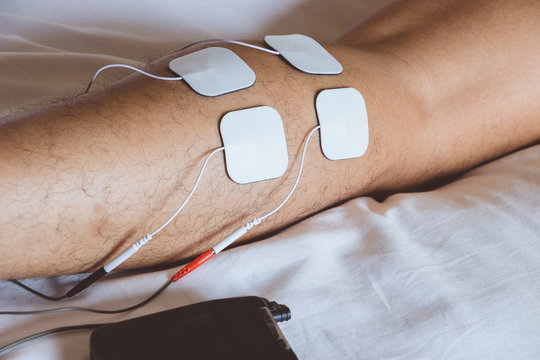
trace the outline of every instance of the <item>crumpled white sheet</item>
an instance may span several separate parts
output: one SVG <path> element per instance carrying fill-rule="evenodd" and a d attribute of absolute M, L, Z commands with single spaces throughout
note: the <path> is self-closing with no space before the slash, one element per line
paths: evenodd
<path fill-rule="evenodd" d="M 216 38 L 225 38 L 237 40 L 263 40 L 264 35 L 302 33 L 322 41 L 332 41 L 376 9 L 380 8 L 392 0 L 365 0 L 361 1 L 339 0 L 284 0 L 276 1 L 254 0 L 212 0 L 188 1 L 166 0 L 151 2 L 136 0 L 57 1 L 50 3 L 37 0 L 26 0 L 14 2 L 0 2 L 0 115 L 8 114 L 21 108 L 82 93 L 93 75 L 101 66 L 113 63 L 126 63 L 130 65 L 140 65 L 196 40 Z M 98 84 L 117 79 L 131 73 L 127 70 L 114 69 L 105 72 L 98 78 Z"/>
<path fill-rule="evenodd" d="M 129 314 L 108 316 L 82 313 L 64 313 L 26 317 L 0 316 L 0 346 L 29 334 L 63 325 L 116 321 L 204 300 L 241 295 L 258 295 L 289 305 L 293 318 L 280 326 L 300 359 L 540 359 L 540 281 L 540 223 L 537 212 L 540 207 L 540 146 L 534 146 L 483 166 L 435 191 L 393 195 L 381 203 L 364 196 L 308 219 L 267 240 L 224 252 L 173 286 L 148 306 Z M 82 91 L 96 68 L 106 63 L 141 59 L 166 52 L 185 42 L 209 37 L 260 38 L 265 34 L 302 32 L 320 39 L 332 39 L 380 3 L 319 0 L 315 1 L 253 2 L 217 0 L 193 2 L 165 1 L 148 6 L 141 2 L 67 2 L 52 5 L 31 1 L 0 4 L 0 109 L 5 112 L 26 104 Z M 12 284 L 0 281 L 0 309 L 36 309 L 70 305 L 119 308 L 139 301 L 159 287 L 175 270 L 120 278 L 108 277 L 71 301 L 52 303 L 33 297 Z M 88 332 L 49 336 L 17 348 L 0 359 L 89 359 Z M 79 277 L 26 280 L 28 285 L 56 294 Z"/>
<path fill-rule="evenodd" d="M 540 357 L 540 281 L 540 223 L 538 219 L 540 180 L 540 145 L 519 152 L 472 171 L 460 179 L 437 190 L 421 193 L 397 194 L 380 203 L 366 197 L 359 198 L 306 220 L 267 240 L 224 252 L 170 288 L 152 303 L 142 309 L 126 315 L 107 316 L 79 313 L 33 316 L 29 318 L 2 317 L 0 324 L 0 343 L 4 344 L 28 334 L 62 325 L 114 321 L 210 299 L 247 295 L 258 295 L 287 304 L 292 310 L 292 320 L 280 326 L 300 359 L 536 359 Z M 115 279 L 106 278 L 79 297 L 61 304 L 116 308 L 137 302 L 162 284 L 175 270 Z M 27 359 L 83 359 L 88 357 L 88 333 L 54 336 L 34 342 L 13 351 L 10 356 Z M 34 297 L 7 282 L 0 282 L 0 307 L 14 309 L 39 309 L 57 305 Z M 73 276 L 46 280 L 42 279 L 26 281 L 31 285 L 52 292 L 74 280 Z"/>

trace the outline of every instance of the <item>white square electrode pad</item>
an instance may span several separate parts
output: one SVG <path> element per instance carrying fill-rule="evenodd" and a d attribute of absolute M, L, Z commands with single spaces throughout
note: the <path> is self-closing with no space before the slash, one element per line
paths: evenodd
<path fill-rule="evenodd" d="M 221 47 L 210 47 L 172 60 L 169 64 L 169 68 L 184 79 L 194 91 L 202 95 L 209 96 L 217 96 L 250 87 L 255 82 L 256 76 L 252 69 L 239 57 L 231 50 Z"/>
<path fill-rule="evenodd" d="M 320 127 L 322 151 L 327 158 L 331 160 L 336 160 L 354 158 L 362 156 L 366 152 L 369 141 L 369 131 L 368 120 L 365 102 L 363 97 L 358 90 L 351 88 L 340 88 L 336 89 L 330 89 L 321 91 L 316 98 L 316 109 Z"/>
<path fill-rule="evenodd" d="M 308 36 L 297 34 L 291 35 L 271 35 L 265 36 L 265 42 L 280 53 L 291 65 L 304 72 L 312 74 L 340 74 L 343 70 L 342 65 L 326 50 L 316 41 Z"/>
<path fill-rule="evenodd" d="M 288 165 L 288 155 L 285 134 L 282 120 L 279 114 L 274 108 L 267 106 L 261 106 L 226 113 L 220 123 L 220 130 L 224 145 L 227 172 L 233 181 L 243 184 L 275 178 L 284 174 Z"/>

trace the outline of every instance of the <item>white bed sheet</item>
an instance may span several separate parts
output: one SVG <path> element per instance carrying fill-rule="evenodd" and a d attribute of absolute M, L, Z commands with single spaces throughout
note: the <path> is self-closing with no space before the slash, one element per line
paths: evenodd
<path fill-rule="evenodd" d="M 156 57 L 166 54 L 192 41 L 215 38 L 262 40 L 265 35 L 276 34 L 302 33 L 322 41 L 331 41 L 372 12 L 392 0 L 364 0 L 360 1 L 340 0 L 284 0 L 276 1 L 254 0 L 213 0 L 185 1 L 167 0 L 151 2 L 140 0 L 55 1 L 50 3 L 37 0 L 23 0 L 14 2 L 0 2 L 0 115 L 8 113 L 27 106 L 82 93 L 95 71 L 102 66 L 111 63 L 123 63 L 138 65 Z M 100 81 L 115 79 L 130 73 L 126 70 L 111 70 L 100 75 Z"/>
<path fill-rule="evenodd" d="M 130 314 L 109 316 L 75 313 L 22 317 L 0 317 L 0 345 L 51 327 L 83 323 L 115 321 L 205 300 L 240 295 L 258 295 L 287 304 L 292 309 L 292 320 L 280 326 L 300 359 L 486 359 L 540 359 L 540 281 L 540 222 L 536 213 L 540 206 L 540 146 L 534 146 L 481 167 L 450 184 L 434 191 L 393 195 L 381 203 L 364 196 L 309 219 L 272 238 L 223 253 L 173 287 L 147 306 Z M 259 38 L 268 33 L 304 33 L 326 41 L 333 38 L 381 4 L 374 2 L 330 1 L 229 1 L 163 2 L 149 6 L 141 2 L 64 2 L 53 6 L 31 1 L 0 4 L 0 111 L 5 113 L 27 104 L 81 92 L 96 67 L 111 62 L 134 62 L 168 52 L 183 43 L 207 37 Z M 175 271 L 171 270 L 122 278 L 107 278 L 79 297 L 61 304 L 115 308 L 139 301 L 158 287 Z M 23 346 L 0 358 L 35 359 L 89 359 L 88 333 L 72 333 L 44 338 Z M 0 282 L 0 309 L 38 309 L 57 305 L 35 298 L 7 282 Z M 28 280 L 28 284 L 52 293 L 66 287 L 78 276 Z"/>

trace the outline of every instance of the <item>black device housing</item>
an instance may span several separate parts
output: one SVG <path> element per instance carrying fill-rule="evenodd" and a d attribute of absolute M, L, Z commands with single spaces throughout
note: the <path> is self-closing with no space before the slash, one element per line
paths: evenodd
<path fill-rule="evenodd" d="M 215 300 L 198 303 L 101 327 L 92 332 L 90 340 L 91 360 L 152 359 L 183 359 L 204 360 L 208 359 L 293 360 L 297 358 L 281 332 L 276 322 L 289 320 L 291 316 L 289 308 L 259 297 L 251 296 Z"/>

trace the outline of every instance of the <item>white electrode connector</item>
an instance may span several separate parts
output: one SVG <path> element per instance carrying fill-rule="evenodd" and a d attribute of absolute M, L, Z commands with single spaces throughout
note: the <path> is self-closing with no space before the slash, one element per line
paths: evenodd
<path fill-rule="evenodd" d="M 118 266 L 129 258 L 139 250 L 143 246 L 149 242 L 153 237 L 149 234 L 148 234 L 142 238 L 130 247 L 108 264 L 103 267 L 106 272 L 108 273 L 113 270 Z"/>

